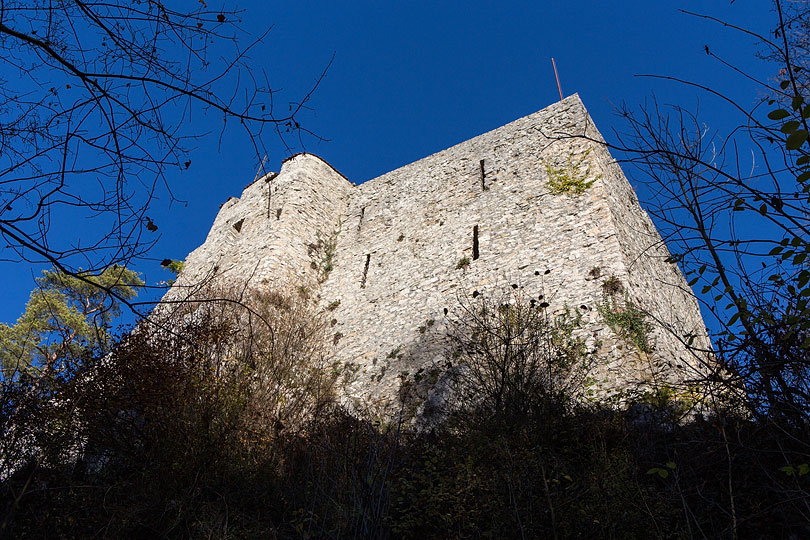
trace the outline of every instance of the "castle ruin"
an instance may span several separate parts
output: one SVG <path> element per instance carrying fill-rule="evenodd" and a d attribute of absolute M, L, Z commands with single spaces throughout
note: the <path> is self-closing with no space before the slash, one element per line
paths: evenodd
<path fill-rule="evenodd" d="M 285 160 L 280 171 L 258 179 L 222 206 L 204 243 L 190 254 L 172 294 L 213 275 L 232 283 L 248 280 L 254 288 L 294 281 L 316 283 L 319 308 L 329 311 L 334 339 L 329 339 L 336 360 L 356 373 L 347 391 L 351 398 L 368 403 L 391 402 L 406 375 L 443 361 L 443 320 L 468 295 L 518 287 L 526 297 L 543 299 L 551 310 L 576 309 L 583 315 L 585 337 L 598 349 L 599 365 L 592 384 L 605 396 L 629 385 L 659 380 L 685 382 L 705 369 L 687 343 L 711 349 L 697 301 L 652 223 L 615 160 L 610 155 L 578 95 L 573 95 L 540 111 L 356 186 L 323 160 L 313 154 L 298 154 Z M 607 286 L 644 311 L 652 326 L 649 351 L 640 350 L 612 330 L 595 307 L 605 299 Z"/>

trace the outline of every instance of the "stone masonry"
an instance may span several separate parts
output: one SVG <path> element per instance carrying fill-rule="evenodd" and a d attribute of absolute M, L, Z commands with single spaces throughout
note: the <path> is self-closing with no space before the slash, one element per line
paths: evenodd
<path fill-rule="evenodd" d="M 280 172 L 260 178 L 223 204 L 204 244 L 187 256 L 185 268 L 170 296 L 209 277 L 265 288 L 315 282 L 318 301 L 333 324 L 329 344 L 337 361 L 355 375 L 346 390 L 357 405 L 396 406 L 398 391 L 405 380 L 445 364 L 444 321 L 477 291 L 483 294 L 505 294 L 516 286 L 525 298 L 542 298 L 553 312 L 578 309 L 585 319 L 581 335 L 598 350 L 599 363 L 590 382 L 594 394 L 608 396 L 635 384 L 683 383 L 706 371 L 702 361 L 685 346 L 687 341 L 708 349 L 709 340 L 695 299 L 677 266 L 667 261 L 669 254 L 661 238 L 599 134 L 577 94 L 540 111 L 357 186 L 317 156 L 302 153 L 285 160 Z M 620 283 L 621 293 L 645 311 L 654 328 L 649 337 L 655 349 L 647 354 L 619 337 L 603 321 L 595 306 L 605 298 L 604 282 L 614 277 Z M 547 164 L 560 171 L 581 160 L 590 186 L 581 194 L 551 194 Z M 331 272 L 324 272 L 324 245 L 335 240 Z"/>

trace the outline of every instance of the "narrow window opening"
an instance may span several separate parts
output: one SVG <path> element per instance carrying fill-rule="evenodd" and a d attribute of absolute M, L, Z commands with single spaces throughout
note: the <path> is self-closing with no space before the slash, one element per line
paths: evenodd
<path fill-rule="evenodd" d="M 233 227 L 237 232 L 241 232 L 242 227 L 244 223 L 245 219 L 244 218 L 238 221 L 239 222 L 234 223 Z"/>
<path fill-rule="evenodd" d="M 273 186 L 272 181 L 279 173 L 269 173 L 264 181 L 267 185 L 267 219 L 270 219 L 270 201 L 273 197 L 272 198 L 273 192 Z M 264 166 L 264 161 L 262 161 L 262 166 Z"/>
<path fill-rule="evenodd" d="M 477 260 L 479 257 L 479 228 L 477 224 L 473 228 L 473 237 L 472 256 L 473 260 Z"/>
<path fill-rule="evenodd" d="M 486 187 L 485 180 L 485 173 L 484 164 L 485 160 L 481 159 L 479 163 L 480 169 L 480 179 L 482 191 L 486 191 L 488 188 Z"/>
<path fill-rule="evenodd" d="M 362 207 L 361 209 L 358 226 L 357 228 L 358 232 L 361 228 L 363 223 L 365 210 L 365 207 Z"/>
<path fill-rule="evenodd" d="M 367 254 L 366 257 L 365 264 L 361 281 L 361 288 L 365 288 L 367 276 L 368 271 L 370 263 L 370 254 Z"/>
<path fill-rule="evenodd" d="M 282 208 L 278 208 L 276 211 L 276 219 L 279 220 L 282 213 Z"/>

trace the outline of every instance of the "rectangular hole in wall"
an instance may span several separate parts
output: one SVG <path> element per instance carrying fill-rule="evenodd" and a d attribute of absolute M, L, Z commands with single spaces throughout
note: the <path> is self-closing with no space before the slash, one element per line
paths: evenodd
<path fill-rule="evenodd" d="M 481 187 L 482 191 L 486 191 L 487 189 L 485 182 L 485 173 L 484 164 L 485 160 L 481 159 L 479 163 L 480 169 L 480 177 Z"/>
<path fill-rule="evenodd" d="M 472 256 L 473 260 L 477 260 L 479 257 L 479 226 L 475 225 L 473 228 L 473 237 Z"/>
<path fill-rule="evenodd" d="M 233 224 L 233 228 L 238 232 L 241 232 L 245 219 L 244 218 L 240 220 Z"/>
<path fill-rule="evenodd" d="M 365 207 L 362 207 L 361 209 L 358 226 L 357 228 L 358 232 L 361 228 L 363 223 L 365 210 Z"/>
<path fill-rule="evenodd" d="M 265 180 L 268 189 L 267 196 L 267 216 L 269 220 L 271 213 L 271 203 L 273 188 L 271 181 L 279 174 L 277 173 L 270 173 L 266 176 Z"/>
<path fill-rule="evenodd" d="M 367 254 L 366 257 L 365 264 L 362 276 L 361 283 L 361 288 L 365 288 L 370 261 L 370 254 Z"/>

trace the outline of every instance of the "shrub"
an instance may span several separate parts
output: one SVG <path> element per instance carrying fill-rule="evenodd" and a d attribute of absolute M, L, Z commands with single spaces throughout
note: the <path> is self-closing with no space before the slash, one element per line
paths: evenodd
<path fill-rule="evenodd" d="M 588 179 L 591 175 L 591 170 L 589 162 L 585 165 L 592 148 L 588 148 L 578 160 L 574 160 L 574 152 L 569 152 L 566 165 L 559 167 L 552 166 L 549 162 L 545 164 L 546 171 L 548 175 L 547 187 L 554 195 L 565 194 L 580 195 L 593 185 L 596 180 L 601 178 L 601 173 L 589 180 Z"/>
<path fill-rule="evenodd" d="M 653 353 L 654 347 L 649 340 L 649 335 L 652 330 L 652 326 L 647 320 L 645 314 L 626 294 L 622 302 L 616 299 L 615 295 L 606 294 L 602 302 L 597 304 L 597 311 L 613 332 L 627 343 L 635 347 L 641 353 Z"/>
<path fill-rule="evenodd" d="M 581 316 L 567 310 L 553 317 L 546 306 L 526 301 L 518 289 L 510 292 L 498 300 L 489 295 L 482 295 L 463 301 L 454 318 L 449 319 L 449 338 L 448 357 L 460 365 L 456 371 L 456 390 L 464 416 L 473 411 L 509 422 L 518 421 L 534 415 L 550 403 L 565 404 L 579 391 L 592 362 L 592 353 L 575 333 L 581 325 Z"/>
<path fill-rule="evenodd" d="M 88 362 L 63 395 L 78 417 L 84 443 L 79 454 L 89 477 L 99 483 L 108 506 L 98 519 L 111 521 L 108 537 L 138 537 L 141 530 L 164 536 L 177 527 L 186 531 L 182 536 L 206 536 L 196 528 L 213 524 L 221 514 L 207 510 L 212 492 L 233 491 L 237 477 L 274 472 L 284 439 L 297 436 L 332 407 L 337 376 L 331 371 L 325 351 L 326 327 L 309 300 L 297 296 L 282 298 L 279 294 L 257 292 L 244 294 L 212 289 L 199 294 L 219 300 L 186 302 L 173 311 L 157 310 L 150 325 L 143 324 L 119 342 L 103 361 Z"/>

